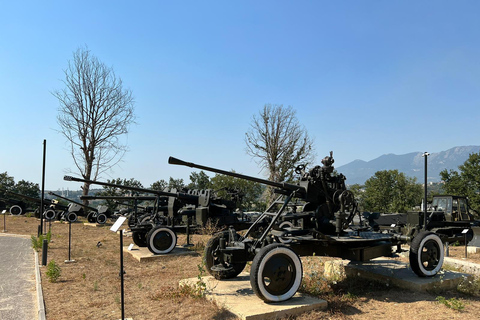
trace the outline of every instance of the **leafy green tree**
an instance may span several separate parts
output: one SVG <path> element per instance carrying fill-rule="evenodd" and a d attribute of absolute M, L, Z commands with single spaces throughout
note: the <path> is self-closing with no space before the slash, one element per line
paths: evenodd
<path fill-rule="evenodd" d="M 216 174 L 211 180 L 211 188 L 218 191 L 219 196 L 228 200 L 232 200 L 232 191 L 239 191 L 241 196 L 238 207 L 245 211 L 263 211 L 266 205 L 261 199 L 264 188 L 261 184 L 255 182 L 224 175 Z"/>
<path fill-rule="evenodd" d="M 23 180 L 20 180 L 20 181 L 16 183 L 14 188 L 14 192 L 28 196 L 35 198 L 39 198 L 40 196 L 40 189 L 38 184 Z"/>
<path fill-rule="evenodd" d="M 422 195 L 422 186 L 416 183 L 416 178 L 412 178 L 406 177 L 404 173 L 402 173 L 397 170 L 385 170 L 376 172 L 372 177 L 365 182 L 365 189 L 363 201 L 364 209 L 368 211 L 391 212 L 404 212 L 412 209 L 412 207 L 421 203 Z"/>
<path fill-rule="evenodd" d="M 3 172 L 5 173 L 0 173 L 0 197 L 5 197 L 5 193 L 4 190 L 14 191 L 15 181 L 14 182 L 14 177 L 10 176 L 9 176 L 7 172 Z"/>
<path fill-rule="evenodd" d="M 107 183 L 117 185 L 120 187 L 112 186 L 103 186 L 103 190 L 97 193 L 97 195 L 102 196 L 135 196 L 139 195 L 139 192 L 124 189 L 119 186 L 126 186 L 130 187 L 143 188 L 143 185 L 137 180 L 133 178 L 129 179 L 125 179 L 117 178 L 118 179 L 107 180 Z M 116 209 L 116 204 L 114 200 L 105 200 L 109 208 L 112 212 Z"/>
<path fill-rule="evenodd" d="M 480 187 L 480 152 L 470 154 L 468 159 L 463 164 L 458 167 L 460 171 L 450 170 L 451 171 L 444 170 L 439 173 L 444 183 L 444 189 L 445 193 L 454 195 L 467 196 L 469 199 L 470 206 L 476 211 L 480 211 L 480 193 L 479 195 Z"/>
<path fill-rule="evenodd" d="M 151 184 L 150 189 L 158 191 L 164 191 L 168 184 L 165 180 L 161 179 Z"/>
<path fill-rule="evenodd" d="M 207 189 L 211 188 L 211 182 L 209 176 L 203 171 L 199 171 L 201 172 L 192 172 L 189 177 L 191 181 L 187 186 L 188 189 Z"/>

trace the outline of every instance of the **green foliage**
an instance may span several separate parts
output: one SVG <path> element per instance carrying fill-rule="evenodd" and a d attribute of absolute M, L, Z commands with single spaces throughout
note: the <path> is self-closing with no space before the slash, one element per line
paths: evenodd
<path fill-rule="evenodd" d="M 423 192 L 422 186 L 416 183 L 416 178 L 406 177 L 404 173 L 402 173 L 397 170 L 386 170 L 376 172 L 374 176 L 373 176 L 365 182 L 365 189 L 363 201 L 364 210 L 380 212 L 404 212 L 410 210 L 415 206 L 421 203 Z"/>
<path fill-rule="evenodd" d="M 192 172 L 189 177 L 191 181 L 187 186 L 188 189 L 210 189 L 212 184 L 209 177 L 204 171 L 199 171 L 201 172 Z"/>
<path fill-rule="evenodd" d="M 43 240 L 46 239 L 48 244 L 50 243 L 51 239 L 51 231 L 47 231 L 49 232 L 45 235 L 41 234 L 39 235 L 41 236 L 37 237 L 33 235 L 31 237 L 31 243 L 34 250 L 38 252 L 42 247 L 43 245 Z"/>
<path fill-rule="evenodd" d="M 53 283 L 56 282 L 61 275 L 61 270 L 60 266 L 56 264 L 55 260 L 51 260 L 47 266 L 46 276 L 48 277 L 49 281 Z"/>
<path fill-rule="evenodd" d="M 103 186 L 103 190 L 95 194 L 98 196 L 134 196 L 139 195 L 139 193 L 117 187 L 109 186 Z M 135 178 L 130 178 L 129 180 L 125 179 L 117 178 L 118 179 L 107 180 L 107 183 L 124 186 L 140 188 L 144 188 L 140 181 L 133 179 Z M 113 212 L 115 211 L 117 205 L 114 200 L 105 200 L 106 203 L 110 211 Z"/>
<path fill-rule="evenodd" d="M 455 298 L 446 299 L 446 298 L 442 296 L 438 296 L 436 299 L 439 303 L 443 304 L 447 307 L 454 310 L 460 311 L 464 309 L 465 305 L 459 300 Z"/>
<path fill-rule="evenodd" d="M 261 184 L 255 182 L 224 175 L 216 174 L 211 180 L 211 188 L 218 191 L 218 196 L 224 199 L 234 201 L 237 203 L 237 207 L 246 211 L 262 211 L 265 207 L 265 203 L 263 203 L 261 198 L 264 188 Z M 235 195 L 230 192 L 234 190 L 240 192 L 240 198 L 235 198 Z"/>
<path fill-rule="evenodd" d="M 476 211 L 480 211 L 480 152 L 470 154 L 468 159 L 463 164 L 458 167 L 460 171 L 450 170 L 451 171 L 444 170 L 439 174 L 444 182 L 444 190 L 446 194 L 465 196 L 469 197 L 469 203 L 472 209 Z"/>

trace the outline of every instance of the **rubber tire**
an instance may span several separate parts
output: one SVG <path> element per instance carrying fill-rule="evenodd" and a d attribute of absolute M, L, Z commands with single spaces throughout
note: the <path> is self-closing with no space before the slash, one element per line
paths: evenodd
<path fill-rule="evenodd" d="M 54 220 L 56 216 L 56 212 L 53 210 L 51 209 L 46 210 L 43 214 L 44 218 L 48 221 L 50 221 Z"/>
<path fill-rule="evenodd" d="M 101 213 L 96 215 L 96 223 L 99 224 L 103 225 L 104 224 L 107 222 L 107 216 L 105 214 Z"/>
<path fill-rule="evenodd" d="M 150 251 L 155 254 L 166 254 L 170 252 L 175 248 L 177 241 L 177 237 L 175 231 L 167 227 L 163 226 L 156 226 L 149 231 L 146 238 L 147 240 L 147 246 Z"/>
<path fill-rule="evenodd" d="M 225 245 L 228 246 L 228 231 L 224 231 L 214 235 L 212 238 L 210 238 L 205 247 L 204 252 L 203 261 L 209 274 L 213 276 L 218 280 L 235 278 L 239 274 L 243 271 L 246 265 L 246 261 L 244 262 L 235 263 L 231 265 L 225 263 L 224 267 L 232 267 L 234 268 L 226 271 L 216 271 L 210 270 L 213 266 L 221 263 L 221 261 L 215 258 L 215 253 L 219 246 L 220 239 L 223 235 L 227 240 Z M 236 240 L 240 237 L 236 234 Z"/>
<path fill-rule="evenodd" d="M 65 221 L 72 223 L 77 221 L 78 217 L 76 213 L 74 212 L 66 212 L 65 215 Z"/>
<path fill-rule="evenodd" d="M 87 215 L 87 221 L 90 223 L 95 223 L 96 221 L 96 216 L 94 212 L 89 212 Z"/>
<path fill-rule="evenodd" d="M 258 297 L 266 302 L 278 302 L 285 301 L 293 297 L 300 287 L 303 275 L 302 263 L 298 255 L 290 248 L 283 244 L 274 243 L 263 247 L 255 257 L 252 263 L 250 274 L 250 282 L 253 290 Z M 272 281 L 274 276 L 280 281 Z M 270 279 L 269 285 L 264 281 Z M 275 284 L 281 287 L 275 289 Z"/>
<path fill-rule="evenodd" d="M 16 205 L 12 205 L 9 210 L 10 214 L 15 216 L 19 216 L 19 215 L 23 214 L 23 210 L 20 206 Z"/>
<path fill-rule="evenodd" d="M 436 275 L 441 270 L 444 259 L 444 246 L 439 236 L 432 232 L 422 231 L 414 238 L 410 245 L 409 259 L 412 270 L 420 277 L 431 277 Z"/>
<path fill-rule="evenodd" d="M 135 245 L 136 245 L 139 247 L 147 247 L 147 233 L 144 232 L 134 231 L 132 233 L 132 239 Z"/>

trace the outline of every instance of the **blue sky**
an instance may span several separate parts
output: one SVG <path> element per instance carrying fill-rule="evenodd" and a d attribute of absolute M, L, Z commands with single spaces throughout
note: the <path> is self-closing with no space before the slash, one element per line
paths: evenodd
<path fill-rule="evenodd" d="M 79 189 L 79 184 L 63 181 L 63 175 L 74 168 L 65 139 L 59 134 L 56 119 L 59 104 L 52 92 L 63 88 L 63 73 L 77 48 L 87 46 L 96 57 L 112 68 L 134 94 L 137 118 L 128 135 L 129 152 L 122 163 L 102 178 L 136 178 L 146 186 L 160 179 L 182 178 L 187 182 L 191 168 L 167 165 L 168 156 L 256 176 L 262 176 L 258 165 L 245 152 L 244 136 L 254 115 L 267 103 L 291 106 L 296 110 L 298 119 L 314 139 L 318 162 L 333 149 L 337 167 L 357 159 L 368 161 L 387 153 L 402 154 L 418 151 L 439 152 L 459 145 L 478 145 L 480 110 L 480 3 L 476 1 L 166 1 L 118 1 L 4 1 L 0 3 L 0 93 L 1 139 L 0 172 L 6 172 L 17 180 L 41 182 L 43 139 L 47 140 L 46 188 L 56 190 L 60 188 Z"/>

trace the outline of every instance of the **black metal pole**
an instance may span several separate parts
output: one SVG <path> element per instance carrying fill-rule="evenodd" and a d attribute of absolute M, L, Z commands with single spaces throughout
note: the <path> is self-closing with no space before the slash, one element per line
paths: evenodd
<path fill-rule="evenodd" d="M 69 221 L 69 246 L 68 261 L 71 261 L 71 221 Z"/>
<path fill-rule="evenodd" d="M 123 320 L 125 319 L 124 308 L 124 273 L 123 268 L 124 270 L 123 261 L 123 231 L 121 228 L 120 233 L 120 266 L 121 286 L 121 319 Z"/>
<path fill-rule="evenodd" d="M 44 229 L 43 221 L 44 201 L 45 178 L 45 173 L 46 153 L 46 139 L 44 139 L 43 146 L 43 160 L 42 179 L 41 199 L 40 206 L 40 210 L 39 208 L 40 216 L 40 222 L 41 228 L 40 228 L 42 233 L 45 233 L 43 229 Z"/>
<path fill-rule="evenodd" d="M 425 165 L 424 174 L 424 216 L 424 222 L 423 229 L 426 230 L 427 218 L 427 160 L 429 153 L 427 152 L 426 151 L 423 155 L 425 159 L 425 162 L 424 167 Z"/>

